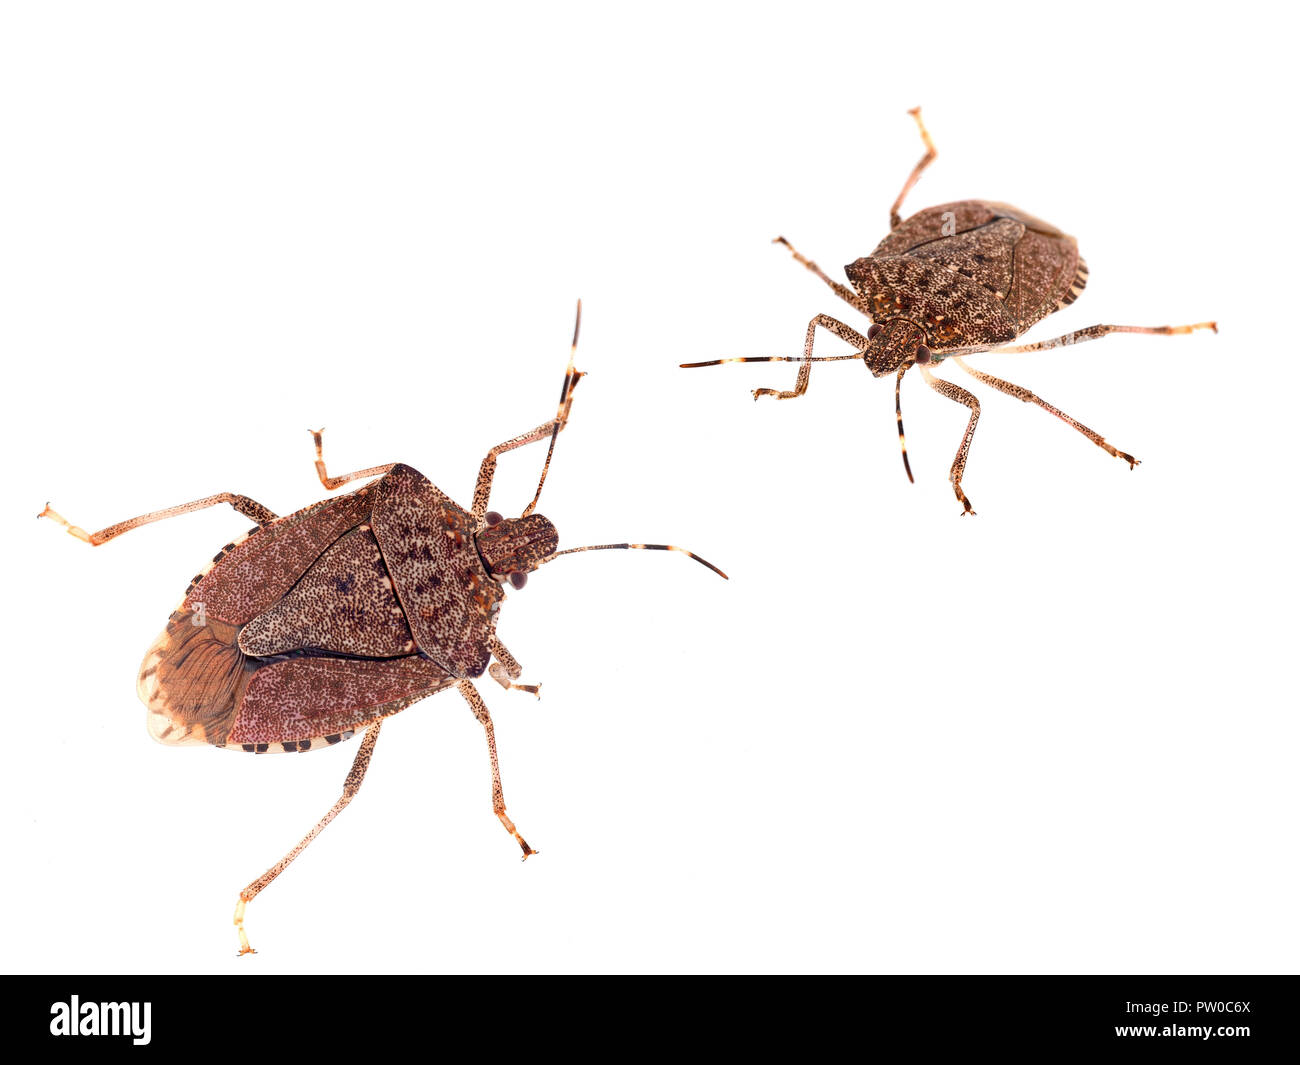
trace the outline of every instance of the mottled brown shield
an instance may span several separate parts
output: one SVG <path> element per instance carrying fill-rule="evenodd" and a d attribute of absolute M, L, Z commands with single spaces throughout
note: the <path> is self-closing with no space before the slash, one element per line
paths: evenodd
<path fill-rule="evenodd" d="M 916 322 L 937 342 L 935 351 L 972 346 L 990 346 L 1010 342 L 1043 317 L 1072 302 L 1084 288 L 1088 273 L 1074 238 L 1022 210 L 997 202 L 961 201 L 928 208 L 903 221 L 881 241 L 871 256 L 862 258 L 845 267 L 850 281 L 869 302 L 875 319 L 902 315 Z"/>
<path fill-rule="evenodd" d="M 362 523 L 368 515 L 370 503 L 366 488 L 348 495 L 324 501 L 275 521 L 230 545 L 215 557 L 208 571 L 192 585 L 184 603 L 184 609 L 197 610 L 200 603 L 206 616 L 242 625 L 273 606 L 296 583 L 311 564 L 346 531 Z"/>
<path fill-rule="evenodd" d="M 412 468 L 399 464 L 375 484 L 272 521 L 227 546 L 197 578 L 142 664 L 138 688 L 148 708 L 149 732 L 161 742 L 236 745 L 246 750 L 307 750 L 333 742 L 460 679 L 482 675 L 488 665 L 497 607 L 504 594 L 478 557 L 473 519 Z"/>
<path fill-rule="evenodd" d="M 505 593 L 486 570 L 475 546 L 473 519 L 412 467 L 398 464 L 374 489 L 373 529 L 419 650 L 458 678 L 481 676 L 491 658 L 488 644 L 495 627 L 496 610 Z"/>
<path fill-rule="evenodd" d="M 397 659 L 363 660 L 328 657 L 301 657 L 269 663 L 258 669 L 247 683 L 232 730 L 226 742 L 233 745 L 278 744 L 283 750 L 305 750 L 338 742 L 373 721 L 399 711 L 415 701 L 451 685 L 454 681 L 440 666 L 416 655 Z"/>
<path fill-rule="evenodd" d="M 245 654 L 265 657 L 302 650 L 310 650 L 365 657 L 384 658 L 414 654 L 416 646 L 373 531 L 363 525 L 347 532 L 323 553 L 279 601 L 244 626 L 238 644 Z"/>
<path fill-rule="evenodd" d="M 148 708 L 147 724 L 151 736 L 168 745 L 203 744 L 236 747 L 252 752 L 309 750 L 339 742 L 365 726 L 455 682 L 442 667 L 417 654 L 379 660 L 300 652 L 263 658 L 247 655 L 239 648 L 239 628 L 179 609 L 147 655 L 139 678 L 139 693 Z"/>

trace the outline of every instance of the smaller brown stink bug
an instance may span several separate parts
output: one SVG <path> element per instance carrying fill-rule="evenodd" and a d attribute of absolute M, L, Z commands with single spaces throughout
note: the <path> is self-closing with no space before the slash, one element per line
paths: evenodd
<path fill-rule="evenodd" d="M 844 267 L 852 288 L 835 281 L 781 237 L 775 239 L 840 297 L 874 322 L 864 335 L 829 315 L 817 314 L 807 327 L 803 356 L 738 357 L 683 364 L 686 369 L 736 362 L 799 362 L 794 390 L 756 389 L 752 395 L 791 399 L 806 393 L 812 362 L 862 360 L 876 377 L 895 375 L 896 414 L 905 470 L 912 480 L 903 433 L 900 388 L 905 372 L 917 365 L 930 388 L 971 410 L 968 423 L 948 477 L 965 513 L 975 513 L 962 488 L 962 479 L 981 408 L 976 395 L 933 374 L 930 368 L 947 359 L 985 385 L 1046 410 L 1134 468 L 1139 460 L 1109 444 L 1103 437 L 1023 387 L 968 367 L 961 356 L 981 352 L 1032 352 L 1093 340 L 1112 333 L 1183 334 L 1199 329 L 1218 330 L 1215 322 L 1156 327 L 1096 325 L 1032 344 L 1009 345 L 1041 319 L 1073 302 L 1085 287 L 1088 271 L 1073 237 L 1019 209 L 993 201 L 966 200 L 928 208 L 902 221 L 899 214 L 904 198 L 937 153 L 916 107 L 909 112 L 916 120 L 927 151 L 907 179 L 890 211 L 890 232 L 871 254 Z M 819 326 L 854 346 L 853 355 L 813 357 L 814 337 Z"/>
<path fill-rule="evenodd" d="M 583 374 L 573 368 L 581 304 L 555 418 L 490 450 L 481 465 L 470 510 L 465 511 L 409 465 L 389 464 L 334 477 L 327 475 L 319 430 L 314 433 L 318 479 L 330 490 L 360 478 L 377 478 L 352 493 L 324 500 L 282 518 L 242 494 L 223 493 L 130 519 L 91 534 L 69 523 L 47 506 L 42 513 L 94 547 L 143 525 L 226 502 L 258 524 L 246 535 L 227 544 L 190 583 L 184 599 L 143 661 L 137 685 L 151 736 L 167 745 L 204 744 L 252 753 L 303 752 L 335 745 L 365 731 L 340 798 L 299 844 L 240 892 L 235 914 L 241 954 L 253 952 L 243 926 L 245 905 L 274 880 L 350 802 L 360 787 L 384 720 L 418 700 L 454 685 L 486 731 L 494 812 L 528 858 L 534 852 L 506 814 L 491 716 L 472 680 L 486 672 L 503 687 L 538 694 L 537 686 L 515 684 L 523 669 L 495 634 L 505 585 L 522 590 L 530 572 L 562 555 L 596 549 L 679 550 L 726 578 L 726 574 L 693 553 L 672 545 L 619 543 L 559 550 L 555 526 L 535 511 L 558 436 L 567 423 L 575 387 Z M 533 500 L 515 520 L 487 510 L 498 457 L 542 439 L 550 443 Z"/>

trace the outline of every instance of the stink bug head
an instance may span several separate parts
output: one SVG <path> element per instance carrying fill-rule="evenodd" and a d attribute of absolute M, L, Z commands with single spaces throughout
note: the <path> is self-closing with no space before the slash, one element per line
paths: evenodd
<path fill-rule="evenodd" d="M 925 333 L 913 323 L 904 318 L 896 317 L 871 326 L 867 334 L 868 341 L 862 353 L 862 359 L 875 377 L 882 377 L 894 374 L 905 364 L 928 361 L 928 349 L 925 345 Z"/>
<path fill-rule="evenodd" d="M 521 588 L 526 580 L 526 574 L 534 569 L 546 558 L 556 553 L 558 546 L 558 535 L 553 524 L 542 515 L 534 514 L 516 519 L 505 519 L 494 512 L 487 515 L 485 527 L 480 530 L 476 538 L 479 553 L 490 574 L 496 579 L 509 582 L 516 588 Z"/>

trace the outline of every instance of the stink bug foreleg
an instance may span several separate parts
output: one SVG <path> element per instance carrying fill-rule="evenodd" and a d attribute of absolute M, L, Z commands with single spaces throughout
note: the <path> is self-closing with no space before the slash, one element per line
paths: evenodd
<path fill-rule="evenodd" d="M 574 363 L 581 322 L 581 300 L 577 305 L 571 349 L 555 418 L 529 432 L 522 434 L 492 448 L 482 462 L 474 494 L 471 514 L 477 524 L 484 521 L 497 461 L 502 454 L 548 437 L 550 442 L 534 497 L 523 513 L 523 518 L 531 515 L 536 506 L 548 472 L 558 434 L 566 426 L 571 407 L 573 392 L 585 372 L 575 370 Z"/>
<path fill-rule="evenodd" d="M 209 497 L 142 515 L 112 525 L 94 533 L 88 533 L 80 527 L 73 525 L 50 507 L 48 503 L 38 517 L 46 517 L 64 526 L 69 534 L 93 546 L 98 546 L 122 534 L 140 526 L 178 516 L 228 502 L 235 510 L 262 525 L 275 520 L 276 515 L 266 507 L 245 496 L 224 492 Z"/>
<path fill-rule="evenodd" d="M 735 357 L 681 364 L 679 368 L 698 368 L 729 363 L 790 362 L 800 363 L 794 390 L 784 391 L 767 388 L 754 389 L 752 393 L 755 400 L 762 395 L 775 395 L 778 400 L 799 397 L 806 392 L 810 375 L 810 364 L 814 362 L 861 360 L 861 353 L 845 355 L 816 357 L 812 355 L 816 327 L 820 326 L 858 347 L 866 346 L 867 339 L 845 324 L 827 315 L 818 315 L 809 324 L 806 335 L 804 356 L 759 356 Z"/>
<path fill-rule="evenodd" d="M 765 395 L 773 395 L 779 400 L 793 398 L 803 395 L 807 389 L 810 374 L 815 335 L 818 326 L 831 332 L 860 350 L 866 347 L 867 338 L 845 324 L 825 314 L 819 314 L 810 321 L 806 333 L 804 358 L 800 364 L 794 391 L 782 391 L 769 388 L 758 388 L 753 391 L 754 398 Z M 857 354 L 850 358 L 861 358 Z"/>
<path fill-rule="evenodd" d="M 506 690 L 519 690 L 529 692 L 540 698 L 540 685 L 527 685 L 514 683 L 522 673 L 522 666 L 495 635 L 489 642 L 489 648 L 496 661 L 492 662 L 488 670 L 490 676 Z"/>
<path fill-rule="evenodd" d="M 506 829 L 521 846 L 524 860 L 537 852 L 532 849 L 523 838 L 507 815 L 500 775 L 497 751 L 495 743 L 493 723 L 487 707 L 471 681 L 467 679 L 459 682 L 457 688 L 469 705 L 471 710 L 484 728 L 487 740 L 493 780 L 493 807 L 496 815 Z"/>
<path fill-rule="evenodd" d="M 240 893 L 235 912 L 234 921 L 240 940 L 240 955 L 257 952 L 251 947 L 243 926 L 244 914 L 247 903 L 279 876 L 284 870 L 350 802 L 359 790 L 372 756 L 382 723 L 380 719 L 367 730 L 344 784 L 342 796 L 301 842 L 297 845 L 274 866 L 243 889 Z"/>
<path fill-rule="evenodd" d="M 564 422 L 558 418 L 498 445 L 490 450 L 483 460 L 475 489 L 471 515 L 476 522 L 481 523 L 485 518 L 498 458 L 502 455 L 518 448 L 550 437 L 553 445 L 555 436 L 564 428 Z M 550 454 L 548 453 L 537 492 L 538 497 L 549 467 Z M 531 504 L 524 516 L 533 508 Z"/>

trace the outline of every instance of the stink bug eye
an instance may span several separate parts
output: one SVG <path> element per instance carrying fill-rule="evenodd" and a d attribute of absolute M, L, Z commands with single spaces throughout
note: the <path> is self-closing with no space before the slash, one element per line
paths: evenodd
<path fill-rule="evenodd" d="M 932 358 L 932 353 L 930 348 L 923 344 L 918 347 L 915 360 L 918 365 L 923 365 L 929 363 Z"/>
<path fill-rule="evenodd" d="M 503 515 L 495 511 L 490 511 L 485 516 L 485 521 L 487 526 L 492 527 L 497 525 L 503 521 Z"/>
<path fill-rule="evenodd" d="M 866 334 L 868 339 L 874 339 L 882 331 L 883 326 L 877 323 L 870 326 Z"/>
<path fill-rule="evenodd" d="M 514 589 L 519 590 L 523 588 L 527 582 L 527 573 L 523 571 L 514 571 L 509 576 L 509 582 Z"/>

